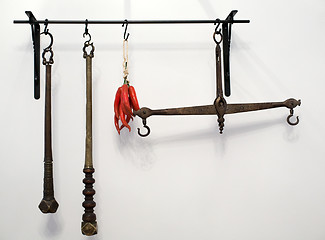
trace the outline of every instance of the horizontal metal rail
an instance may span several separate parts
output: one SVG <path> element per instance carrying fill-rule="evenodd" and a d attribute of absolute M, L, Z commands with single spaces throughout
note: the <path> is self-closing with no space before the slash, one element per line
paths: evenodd
<path fill-rule="evenodd" d="M 46 24 L 44 23 L 53 24 L 107 24 L 121 24 L 125 23 L 132 24 L 207 24 L 228 23 L 248 23 L 251 21 L 249 20 L 222 20 L 217 19 L 213 20 L 37 20 L 32 22 L 28 20 L 14 20 L 13 23 L 16 24 Z"/>

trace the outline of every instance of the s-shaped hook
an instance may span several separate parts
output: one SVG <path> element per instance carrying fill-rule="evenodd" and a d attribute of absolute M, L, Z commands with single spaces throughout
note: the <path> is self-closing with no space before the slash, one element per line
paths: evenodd
<path fill-rule="evenodd" d="M 85 43 L 88 45 L 90 45 L 91 37 L 90 33 L 89 35 L 88 24 L 88 19 L 86 19 L 85 22 L 85 32 L 83 34 L 84 39 L 87 35 L 89 38 Z"/>
<path fill-rule="evenodd" d="M 48 19 L 45 19 L 44 30 L 41 34 L 48 35 L 50 37 L 50 41 L 49 45 L 45 48 L 46 50 L 51 49 L 51 48 L 53 44 L 53 37 L 51 33 L 49 32 L 48 25 Z"/>
<path fill-rule="evenodd" d="M 43 61 L 43 65 L 47 65 L 52 64 L 54 63 L 53 58 L 53 53 L 52 49 L 53 41 L 53 35 L 49 32 L 48 25 L 48 19 L 46 19 L 45 22 L 45 26 L 44 31 L 40 34 L 48 35 L 50 37 L 50 41 L 49 45 L 45 48 L 42 54 Z M 49 60 L 46 59 L 46 54 L 49 53 Z"/>

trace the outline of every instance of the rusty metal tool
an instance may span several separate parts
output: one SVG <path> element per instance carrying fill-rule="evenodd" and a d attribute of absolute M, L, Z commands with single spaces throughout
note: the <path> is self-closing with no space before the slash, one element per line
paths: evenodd
<path fill-rule="evenodd" d="M 216 58 L 216 97 L 213 104 L 209 105 L 185 107 L 164 109 L 153 110 L 147 107 L 143 107 L 137 111 L 134 111 L 134 116 L 139 116 L 143 121 L 143 127 L 147 129 L 147 133 L 141 133 L 140 128 L 138 128 L 138 134 L 143 137 L 150 135 L 150 129 L 147 125 L 147 118 L 154 115 L 218 115 L 219 131 L 222 134 L 224 127 L 224 121 L 225 123 L 224 115 L 237 113 L 244 112 L 255 111 L 274 108 L 285 107 L 290 108 L 290 113 L 287 118 L 287 122 L 291 125 L 297 125 L 299 122 L 299 118 L 297 117 L 295 122 L 290 121 L 294 111 L 293 109 L 301 104 L 301 100 L 290 98 L 282 102 L 251 103 L 227 104 L 227 103 L 223 95 L 222 81 L 221 68 L 221 50 L 220 45 L 223 40 L 223 35 L 219 29 L 220 21 L 214 30 L 213 38 L 216 44 L 215 52 Z M 230 95 L 229 79 L 225 78 L 225 86 L 227 86 L 227 94 L 225 95 Z M 231 42 L 227 42 L 227 48 L 230 48 L 229 43 Z"/>

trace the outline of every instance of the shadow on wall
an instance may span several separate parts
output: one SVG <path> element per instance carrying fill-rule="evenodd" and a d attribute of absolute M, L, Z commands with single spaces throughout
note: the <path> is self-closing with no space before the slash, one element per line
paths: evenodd
<path fill-rule="evenodd" d="M 138 136 L 136 131 L 129 132 L 125 131 L 121 131 L 121 135 L 117 137 L 118 147 L 121 154 L 123 155 L 125 160 L 128 161 L 132 162 L 132 164 L 142 170 L 150 170 L 154 165 L 155 164 L 154 159 L 156 159 L 153 152 L 152 143 L 142 138 Z M 125 146 L 129 146 L 126 149 Z M 141 151 L 138 150 L 141 149 Z"/>
<path fill-rule="evenodd" d="M 46 238 L 51 238 L 54 236 L 60 235 L 62 231 L 62 227 L 59 220 L 58 219 L 58 215 L 56 214 L 47 214 L 46 217 L 46 221 L 44 221 L 43 234 Z"/>
<path fill-rule="evenodd" d="M 214 9 L 212 4 L 211 4 L 209 0 L 198 0 L 198 1 L 202 7 L 202 8 L 205 12 L 208 17 L 214 19 L 212 18 L 216 18 L 217 14 L 213 9 Z"/>
<path fill-rule="evenodd" d="M 203 140 L 210 139 L 214 139 L 218 137 L 225 139 L 236 136 L 254 132 L 264 129 L 272 127 L 276 125 L 285 125 L 287 124 L 283 118 L 276 119 L 266 121 L 253 122 L 242 124 L 235 126 L 226 126 L 222 135 L 220 135 L 218 131 L 218 126 L 216 122 L 215 128 L 208 127 L 210 128 L 202 130 L 188 132 L 179 134 L 175 134 L 168 136 L 157 138 L 151 142 L 153 145 L 166 144 L 171 144 L 177 142 L 183 142 Z M 286 134 L 289 135 L 283 138 L 292 140 L 292 131 L 287 131 Z"/>

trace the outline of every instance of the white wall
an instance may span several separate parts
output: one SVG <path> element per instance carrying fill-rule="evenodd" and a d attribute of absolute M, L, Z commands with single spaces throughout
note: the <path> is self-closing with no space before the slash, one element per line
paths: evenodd
<path fill-rule="evenodd" d="M 84 25 L 48 25 L 54 36 L 53 96 L 53 144 L 55 196 L 60 205 L 57 214 L 43 215 L 37 207 L 42 197 L 43 155 L 44 69 L 41 65 L 41 100 L 33 100 L 33 57 L 30 26 L 13 24 L 13 19 L 27 19 L 24 10 L 31 10 L 38 19 L 87 19 L 91 20 L 156 19 L 213 19 L 226 17 L 231 10 L 239 9 L 236 19 L 251 19 L 251 24 L 234 24 L 231 51 L 231 74 L 232 96 L 227 99 L 228 103 L 278 101 L 293 97 L 302 100 L 302 105 L 294 110 L 301 120 L 295 128 L 285 123 L 289 110 L 285 108 L 226 116 L 224 135 L 218 135 L 216 116 L 176 117 L 152 117 L 147 120 L 152 132 L 148 138 L 139 138 L 135 131 L 142 123 L 138 117 L 131 125 L 132 133 L 123 131 L 120 137 L 115 131 L 113 121 L 113 101 L 116 89 L 122 82 L 122 44 L 123 28 L 119 25 L 90 25 L 89 29 L 96 48 L 93 63 L 93 124 L 96 212 L 98 220 L 98 235 L 87 239 L 128 240 L 213 240 L 244 240 L 316 240 L 325 239 L 325 215 L 324 110 L 323 93 L 325 85 L 324 77 L 325 5 L 322 0 L 280 1 L 234 1 L 191 0 L 173 1 L 102 1 L 34 1 L 3 0 L 1 6 L 1 95 L 2 112 L 1 137 L 2 188 L 1 195 L 1 239 L 86 239 L 79 230 L 83 212 L 82 203 L 85 125 L 85 61 L 82 57 Z M 215 97 L 214 25 L 130 25 L 129 52 L 130 80 L 137 90 L 140 105 L 152 108 L 161 108 L 211 104 Z M 42 36 L 42 47 L 48 40 Z"/>

